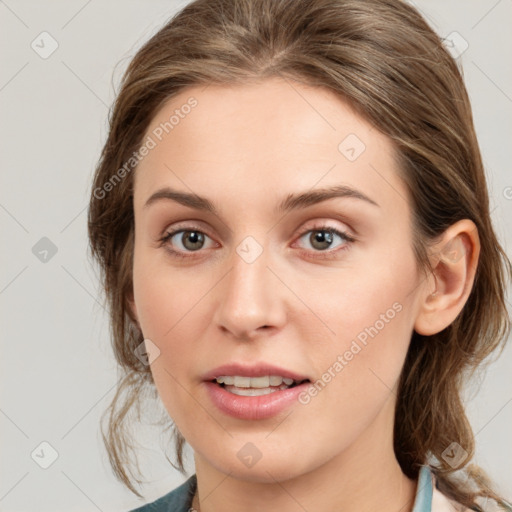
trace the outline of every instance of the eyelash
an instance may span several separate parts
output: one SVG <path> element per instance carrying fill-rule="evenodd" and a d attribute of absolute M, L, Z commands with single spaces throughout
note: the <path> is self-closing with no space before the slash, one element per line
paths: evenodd
<path fill-rule="evenodd" d="M 338 236 L 346 242 L 340 247 L 336 249 L 328 251 L 312 251 L 320 254 L 316 256 L 312 256 L 310 250 L 302 250 L 303 253 L 307 253 L 309 258 L 316 259 L 331 259 L 336 257 L 340 251 L 348 250 L 351 244 L 357 240 L 345 232 L 326 225 L 316 225 L 304 231 L 299 235 L 298 240 L 308 233 L 316 231 L 319 232 L 329 232 Z M 181 227 L 175 230 L 166 233 L 158 240 L 159 244 L 159 247 L 163 247 L 175 234 L 182 232 L 198 232 L 207 236 L 209 236 L 197 226 L 188 226 L 186 227 Z M 166 249 L 172 257 L 181 258 L 189 258 L 193 257 L 176 250 L 166 247 Z"/>

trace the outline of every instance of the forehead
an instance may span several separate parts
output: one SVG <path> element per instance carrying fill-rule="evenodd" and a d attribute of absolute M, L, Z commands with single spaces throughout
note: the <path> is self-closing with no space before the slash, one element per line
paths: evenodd
<path fill-rule="evenodd" d="M 314 87 L 289 79 L 272 78 L 258 83 L 247 84 L 194 86 L 185 89 L 165 103 L 153 118 L 146 132 L 146 139 L 150 137 L 155 145 L 137 166 L 135 193 L 137 203 L 160 186 L 175 185 L 183 190 L 185 185 L 201 195 L 208 195 L 209 191 L 231 190 L 239 195 L 242 184 L 248 200 L 251 193 L 267 193 L 285 187 L 288 191 L 311 189 L 317 183 L 322 186 L 337 184 L 357 185 L 376 197 L 400 194 L 405 198 L 405 189 L 398 177 L 391 141 L 355 112 L 339 95 L 325 88 Z"/>
<path fill-rule="evenodd" d="M 166 102 L 155 115 L 148 128 L 147 134 L 163 132 L 160 138 L 173 139 L 178 144 L 180 140 L 193 137 L 200 145 L 193 148 L 210 154 L 222 156 L 227 145 L 231 156 L 237 154 L 260 158 L 276 153 L 296 153 L 309 155 L 311 146 L 319 146 L 328 151 L 323 158 L 327 159 L 338 153 L 338 144 L 344 135 L 352 132 L 362 140 L 368 140 L 373 127 L 355 112 L 341 97 L 328 89 L 306 85 L 290 79 L 271 78 L 258 83 L 238 85 L 218 85 L 196 86 L 187 88 Z M 384 136 L 377 132 L 371 136 L 373 143 L 386 143 Z"/>

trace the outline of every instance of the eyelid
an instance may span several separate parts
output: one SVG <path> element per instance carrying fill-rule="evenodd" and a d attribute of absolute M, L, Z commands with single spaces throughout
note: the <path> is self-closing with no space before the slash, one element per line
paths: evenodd
<path fill-rule="evenodd" d="M 315 230 L 330 230 L 336 231 L 342 234 L 348 238 L 355 238 L 355 235 L 353 235 L 353 231 L 345 224 L 341 227 L 328 224 L 332 221 L 326 220 L 315 220 L 310 223 L 306 223 L 304 227 L 301 227 L 301 231 L 299 232 L 299 236 L 303 236 L 307 232 Z"/>
<path fill-rule="evenodd" d="M 212 236 L 210 236 L 207 230 L 197 225 L 185 224 L 183 225 L 179 224 L 170 228 L 166 228 L 163 233 L 158 239 L 159 245 L 164 245 L 172 238 L 177 234 L 181 232 L 197 231 L 205 235 L 212 240 L 214 240 Z M 190 254 L 193 254 L 193 251 L 190 251 Z M 196 252 L 201 252 L 200 250 Z"/>
<path fill-rule="evenodd" d="M 299 250 L 307 254 L 307 257 L 311 259 L 329 260 L 338 258 L 341 252 L 350 249 L 351 245 L 358 240 L 347 230 L 342 228 L 331 226 L 325 221 L 316 221 L 313 226 L 305 227 L 297 237 L 296 236 L 297 241 L 301 239 L 306 235 L 311 232 L 317 231 L 332 232 L 343 240 L 343 243 L 334 249 L 328 249 L 324 251 L 317 251 L 310 249 L 305 249 L 299 246 Z M 298 242 L 294 242 L 293 247 Z"/>
<path fill-rule="evenodd" d="M 325 259 L 336 257 L 340 251 L 348 249 L 351 244 L 357 240 L 348 229 L 330 226 L 327 220 L 315 220 L 310 224 L 306 224 L 297 235 L 294 236 L 294 244 L 309 232 L 316 231 L 331 231 L 335 234 L 344 239 L 345 243 L 340 247 L 323 251 L 317 251 L 299 248 L 303 252 L 308 254 L 310 258 Z M 198 231 L 214 241 L 213 237 L 209 235 L 208 230 L 198 225 L 189 224 L 186 221 L 173 225 L 172 229 L 167 228 L 158 240 L 160 246 L 166 246 L 168 241 L 177 234 L 181 232 L 194 231 Z M 185 258 L 193 258 L 195 252 L 200 253 L 205 252 L 201 248 L 197 251 L 185 251 L 177 250 L 167 247 L 167 249 L 173 256 Z M 218 242 L 213 242 L 218 245 Z"/>

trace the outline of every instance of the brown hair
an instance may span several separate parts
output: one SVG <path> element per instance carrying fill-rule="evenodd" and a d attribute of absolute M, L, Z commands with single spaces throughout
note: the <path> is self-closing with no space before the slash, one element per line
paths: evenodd
<path fill-rule="evenodd" d="M 420 465 L 429 463 L 437 478 L 440 491 L 474 510 L 482 510 L 476 500 L 488 496 L 506 507 L 507 503 L 491 489 L 490 481 L 478 467 L 467 465 L 474 453 L 474 436 L 461 400 L 462 385 L 491 353 L 504 346 L 510 327 L 503 294 L 512 268 L 495 235 L 490 218 L 488 193 L 468 96 L 458 66 L 443 46 L 441 40 L 413 7 L 399 0 L 195 0 L 184 7 L 137 52 L 126 71 L 109 119 L 110 129 L 96 172 L 90 200 L 88 224 L 92 255 L 98 260 L 110 313 L 113 349 L 122 374 L 116 395 L 102 419 L 108 414 L 108 428 L 102 432 L 114 473 L 136 494 L 131 478 L 140 483 L 129 468 L 134 450 L 127 432 L 134 406 L 140 415 L 140 400 L 145 389 L 155 389 L 149 367 L 136 357 L 134 350 L 144 339 L 126 301 L 131 296 L 134 233 L 133 184 L 134 155 L 142 143 L 150 122 L 162 104 L 189 86 L 205 84 L 242 84 L 279 76 L 334 91 L 391 140 L 396 148 L 401 174 L 409 190 L 416 231 L 414 246 L 421 269 L 429 270 L 425 252 L 429 244 L 454 222 L 467 218 L 477 225 L 482 249 L 473 288 L 464 309 L 450 326 L 430 338 L 413 333 L 399 385 L 394 432 L 394 449 L 403 473 L 416 479 Z M 454 441 L 467 451 L 469 456 L 454 469 L 444 461 L 442 453 Z M 182 458 L 183 436 L 174 430 L 178 470 L 185 472 Z M 457 480 L 455 470 L 467 468 L 466 481 Z"/>

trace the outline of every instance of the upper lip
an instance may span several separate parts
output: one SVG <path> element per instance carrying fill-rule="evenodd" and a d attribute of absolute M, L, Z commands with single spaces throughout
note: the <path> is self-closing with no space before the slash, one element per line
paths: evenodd
<path fill-rule="evenodd" d="M 274 376 L 280 376 L 292 379 L 295 381 L 300 382 L 304 380 L 310 380 L 309 377 L 297 373 L 274 365 L 262 362 L 263 363 L 254 364 L 230 363 L 222 365 L 207 372 L 202 378 L 205 381 L 211 381 L 221 376 L 242 376 L 251 377 Z"/>

